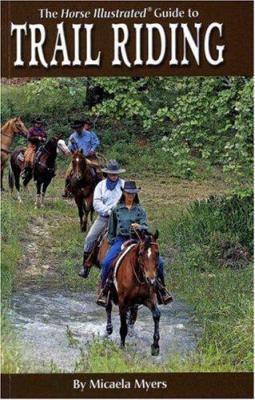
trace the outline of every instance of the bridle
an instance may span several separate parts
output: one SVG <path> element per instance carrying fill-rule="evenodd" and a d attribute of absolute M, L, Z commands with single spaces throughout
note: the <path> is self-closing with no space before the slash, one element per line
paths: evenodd
<path fill-rule="evenodd" d="M 55 167 L 47 167 L 47 165 L 46 164 L 41 162 L 40 159 L 37 161 L 38 165 L 39 165 L 44 168 L 50 173 L 54 174 L 55 170 Z M 45 144 L 42 148 L 42 152 L 44 152 L 48 154 L 48 155 L 52 155 L 51 154 L 47 148 L 46 149 Z"/>
<path fill-rule="evenodd" d="M 75 159 L 76 164 L 74 172 L 73 177 L 77 179 L 77 182 L 83 181 L 85 178 L 84 170 L 80 165 L 79 168 L 79 175 L 77 174 L 78 164 L 79 164 L 84 161 L 84 165 L 85 169 L 87 168 L 87 165 L 85 157 L 83 161 L 83 158 L 81 157 L 77 157 L 79 156 L 75 155 L 72 161 L 72 163 Z"/>
<path fill-rule="evenodd" d="M 135 265 L 133 265 L 133 272 L 137 281 L 140 285 L 147 285 L 149 284 L 147 281 L 144 270 L 144 264 L 142 260 L 144 253 L 139 250 L 138 256 L 138 260 L 139 272 L 140 272 L 142 276 L 142 281 L 139 277 L 135 268 Z M 138 238 L 138 245 L 139 247 L 142 242 L 143 244 L 143 241 L 139 231 L 135 228 L 133 228 L 134 231 Z M 156 242 L 150 242 L 150 246 L 153 245 L 157 245 L 158 247 L 158 243 Z"/>
<path fill-rule="evenodd" d="M 5 133 L 1 130 L 1 136 L 5 136 L 6 137 L 11 138 L 15 135 L 17 134 L 21 134 L 21 136 L 24 132 L 22 130 L 18 129 L 18 131 L 15 131 L 14 129 L 13 134 L 9 135 Z M 7 154 L 9 154 L 12 152 L 6 149 L 1 146 L 1 151 L 2 151 Z"/>

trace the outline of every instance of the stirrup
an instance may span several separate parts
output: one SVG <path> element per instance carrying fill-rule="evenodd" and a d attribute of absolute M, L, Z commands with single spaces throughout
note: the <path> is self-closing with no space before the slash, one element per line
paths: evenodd
<path fill-rule="evenodd" d="M 172 296 L 167 290 L 168 289 L 165 289 L 165 293 L 162 296 L 162 300 L 164 305 L 166 305 L 173 301 L 173 297 Z"/>
<path fill-rule="evenodd" d="M 161 285 L 163 284 L 157 280 L 157 290 L 156 292 L 159 305 L 160 304 L 166 305 L 173 301 L 173 298 L 169 291 L 167 290 L 165 286 Z"/>
<path fill-rule="evenodd" d="M 96 303 L 101 306 L 106 307 L 109 301 L 110 295 L 110 290 L 108 290 L 105 288 L 102 288 L 97 298 Z M 104 292 L 107 290 L 107 292 L 107 293 Z"/>

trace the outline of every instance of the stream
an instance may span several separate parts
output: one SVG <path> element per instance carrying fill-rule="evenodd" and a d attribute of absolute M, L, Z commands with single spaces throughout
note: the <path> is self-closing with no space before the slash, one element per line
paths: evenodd
<path fill-rule="evenodd" d="M 43 289 L 35 290 L 30 287 L 14 293 L 10 315 L 10 323 L 14 327 L 18 341 L 24 347 L 23 360 L 28 363 L 34 372 L 50 372 L 54 366 L 60 372 L 74 372 L 76 363 L 81 356 L 81 349 L 85 355 L 89 344 L 96 336 L 100 338 L 108 338 L 119 345 L 119 321 L 118 308 L 113 306 L 113 324 L 114 330 L 111 336 L 107 335 L 105 330 L 106 320 L 106 314 L 104 308 L 97 306 L 95 302 L 95 293 L 79 293 L 61 289 Z M 176 300 L 169 306 L 160 306 L 161 311 L 160 328 L 160 355 L 152 358 L 156 362 L 162 362 L 169 353 L 178 353 L 184 356 L 195 349 L 197 341 L 201 333 L 201 329 L 194 320 L 191 308 L 184 301 Z M 150 346 L 152 342 L 153 330 L 153 321 L 150 311 L 145 307 L 140 307 L 133 337 L 127 336 L 128 351 L 132 351 L 139 354 L 143 357 L 150 357 Z"/>

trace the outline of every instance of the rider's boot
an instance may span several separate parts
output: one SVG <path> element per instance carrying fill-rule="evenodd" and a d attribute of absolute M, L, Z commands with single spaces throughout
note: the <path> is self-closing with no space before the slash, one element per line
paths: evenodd
<path fill-rule="evenodd" d="M 157 296 L 159 304 L 163 304 L 165 305 L 173 301 L 173 297 L 172 296 L 165 286 L 164 276 L 161 276 L 156 279 Z"/>
<path fill-rule="evenodd" d="M 83 264 L 81 269 L 79 273 L 79 276 L 85 278 L 85 279 L 88 278 L 89 273 L 93 263 L 91 255 L 91 252 L 84 252 L 83 259 Z"/>
<path fill-rule="evenodd" d="M 106 307 L 108 303 L 110 291 L 111 285 L 112 284 L 111 280 L 107 279 L 106 283 L 103 288 L 102 286 L 101 289 L 97 298 L 97 299 L 96 303 L 101 306 Z"/>

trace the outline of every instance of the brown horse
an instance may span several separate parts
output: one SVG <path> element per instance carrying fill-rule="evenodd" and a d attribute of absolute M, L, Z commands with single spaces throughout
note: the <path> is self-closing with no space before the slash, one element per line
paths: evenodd
<path fill-rule="evenodd" d="M 120 262 L 117 271 L 111 271 L 110 274 L 113 273 L 114 286 L 109 297 L 108 303 L 106 307 L 107 319 L 106 329 L 108 334 L 111 334 L 113 330 L 111 315 L 112 307 L 112 299 L 119 307 L 121 325 L 120 330 L 121 342 L 121 346 L 125 347 L 125 341 L 127 334 L 132 335 L 134 325 L 137 317 L 138 307 L 141 304 L 146 306 L 151 310 L 154 322 L 154 340 L 151 349 L 152 355 L 159 355 L 159 329 L 160 311 L 157 305 L 156 283 L 159 252 L 159 247 L 157 241 L 158 235 L 158 231 L 154 234 L 139 232 L 139 241 L 132 244 L 131 248 L 119 258 Z M 101 241 L 97 255 L 94 260 L 96 265 L 100 266 L 105 256 L 109 246 L 108 243 L 107 234 L 105 233 Z"/>
<path fill-rule="evenodd" d="M 69 179 L 68 177 L 70 190 L 74 197 L 78 210 L 80 221 L 80 225 L 81 231 L 87 231 L 87 225 L 89 213 L 92 222 L 93 216 L 93 195 L 95 187 L 98 182 L 98 178 L 95 173 L 93 169 L 89 166 L 85 157 L 82 152 L 78 151 L 74 151 L 72 155 L 72 170 Z"/>
<path fill-rule="evenodd" d="M 59 137 L 55 137 L 48 140 L 47 143 L 39 148 L 35 156 L 35 160 L 33 168 L 30 175 L 29 173 L 22 182 L 25 188 L 33 177 L 36 182 L 37 194 L 35 205 L 37 207 L 44 206 L 44 199 L 46 190 L 52 179 L 55 175 L 55 160 L 56 162 L 58 143 Z M 9 170 L 9 186 L 12 192 L 15 184 L 17 192 L 18 199 L 21 203 L 22 201 L 20 194 L 20 174 L 24 167 L 24 153 L 25 149 L 17 149 L 11 154 Z"/>
<path fill-rule="evenodd" d="M 3 188 L 3 177 L 4 169 L 9 157 L 10 152 L 9 149 L 14 139 L 15 135 L 19 134 L 26 137 L 28 130 L 20 118 L 21 117 L 16 117 L 18 118 L 13 118 L 7 121 L 1 128 L 1 182 L 1 190 L 5 190 Z"/>

